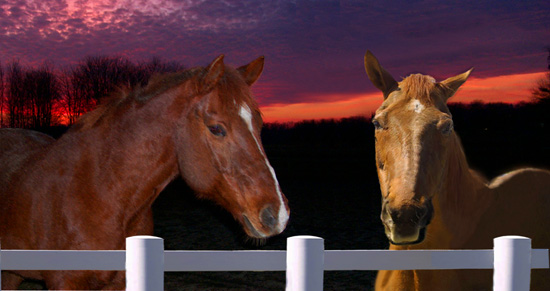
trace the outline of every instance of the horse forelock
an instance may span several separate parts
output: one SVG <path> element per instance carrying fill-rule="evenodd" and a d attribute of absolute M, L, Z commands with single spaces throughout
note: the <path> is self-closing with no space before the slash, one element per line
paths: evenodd
<path fill-rule="evenodd" d="M 399 86 L 400 90 L 402 91 L 404 96 L 411 99 L 415 99 L 425 104 L 433 104 L 434 102 L 432 93 L 438 88 L 438 84 L 434 78 L 430 76 L 426 75 L 418 74 L 412 74 L 400 81 Z"/>
<path fill-rule="evenodd" d="M 238 117 L 242 106 L 245 105 L 249 108 L 254 115 L 261 115 L 258 103 L 256 102 L 251 93 L 249 87 L 239 72 L 231 67 L 226 66 L 224 75 L 220 79 L 216 87 L 221 104 L 224 109 L 226 109 L 228 114 L 233 117 Z"/>

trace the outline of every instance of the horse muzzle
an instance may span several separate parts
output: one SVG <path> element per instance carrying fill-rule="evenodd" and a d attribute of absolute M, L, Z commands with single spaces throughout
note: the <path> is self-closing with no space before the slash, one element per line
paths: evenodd
<path fill-rule="evenodd" d="M 384 201 L 382 209 L 381 218 L 385 229 L 385 233 L 391 243 L 397 245 L 404 245 L 421 243 L 425 239 L 426 229 L 427 225 L 430 223 L 433 212 L 433 207 L 430 201 L 426 202 L 421 205 L 407 204 L 400 207 L 391 207 L 387 201 Z"/>
<path fill-rule="evenodd" d="M 245 214 L 242 215 L 243 219 L 243 224 L 248 235 L 255 238 L 265 238 L 279 234 L 284 230 L 286 226 L 288 221 L 289 213 L 288 206 L 285 204 L 280 206 L 281 209 L 275 212 L 275 208 L 271 206 L 267 206 L 263 208 L 255 218 L 251 218 Z"/>
<path fill-rule="evenodd" d="M 388 228 L 385 224 L 385 229 L 386 235 L 391 243 L 395 245 L 408 245 L 421 243 L 425 238 L 426 227 L 418 228 L 420 227 L 410 227 L 402 228 L 404 227 L 398 228 L 396 227 L 392 228 Z"/>

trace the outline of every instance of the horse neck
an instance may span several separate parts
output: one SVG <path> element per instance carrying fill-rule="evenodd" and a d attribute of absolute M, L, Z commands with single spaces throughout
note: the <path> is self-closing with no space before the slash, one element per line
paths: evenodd
<path fill-rule="evenodd" d="M 161 113 L 166 111 L 168 106 L 157 100 L 151 100 L 139 109 L 135 106 L 128 106 L 122 114 L 107 118 L 105 122 L 81 132 L 69 132 L 65 138 L 64 148 L 58 150 L 64 151 L 66 156 L 73 156 L 65 161 L 74 163 L 74 168 L 86 165 L 86 178 L 92 186 L 93 195 L 99 196 L 113 204 L 121 204 L 123 211 L 135 213 L 141 210 L 147 210 L 161 191 L 178 173 L 174 143 L 172 137 L 173 133 L 170 129 L 174 128 L 174 122 Z M 75 175 L 74 179 L 84 179 Z"/>
<path fill-rule="evenodd" d="M 480 217 L 490 202 L 491 195 L 484 179 L 474 171 L 470 169 L 459 138 L 455 133 L 452 137 L 451 147 L 448 152 L 447 161 L 444 171 L 444 176 L 440 192 L 435 197 L 433 202 L 435 215 L 431 224 L 434 224 L 434 228 L 447 233 L 445 244 L 459 245 L 469 236 Z"/>

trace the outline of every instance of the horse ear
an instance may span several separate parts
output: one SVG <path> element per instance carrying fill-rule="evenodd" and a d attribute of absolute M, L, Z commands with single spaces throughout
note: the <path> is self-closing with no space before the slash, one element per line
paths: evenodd
<path fill-rule="evenodd" d="M 388 97 L 390 93 L 398 87 L 398 83 L 394 79 L 379 63 L 375 56 L 369 51 L 367 51 L 364 58 L 364 63 L 366 72 L 369 78 L 376 88 L 380 89 L 384 95 L 384 101 Z"/>
<path fill-rule="evenodd" d="M 250 86 L 254 83 L 255 83 L 261 74 L 263 70 L 264 64 L 264 56 L 262 56 L 248 64 L 240 67 L 237 69 L 243 77 L 246 83 Z"/>
<path fill-rule="evenodd" d="M 471 69 L 463 73 L 453 77 L 451 77 L 441 82 L 440 82 L 445 90 L 446 99 L 445 102 L 447 100 L 455 94 L 458 89 L 467 79 L 473 70 L 473 68 L 471 68 Z"/>
<path fill-rule="evenodd" d="M 203 93 L 208 92 L 215 86 L 224 73 L 224 63 L 223 61 L 224 55 L 220 55 L 209 65 L 208 65 L 200 79 L 198 91 Z"/>

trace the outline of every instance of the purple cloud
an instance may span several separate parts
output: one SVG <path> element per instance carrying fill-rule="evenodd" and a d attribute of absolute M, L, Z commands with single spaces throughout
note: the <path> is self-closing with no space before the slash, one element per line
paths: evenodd
<path fill-rule="evenodd" d="M 47 59 L 60 66 L 73 63 L 87 55 L 110 54 L 122 54 L 137 61 L 156 56 L 179 61 L 188 66 L 204 65 L 220 54 L 224 53 L 229 64 L 242 65 L 261 55 L 266 57 L 265 72 L 254 89 L 263 105 L 279 103 L 317 102 L 375 90 L 366 77 L 363 67 L 363 55 L 367 49 L 372 50 L 384 66 L 397 78 L 416 72 L 428 73 L 438 78 L 448 77 L 474 66 L 476 78 L 510 74 L 537 72 L 545 69 L 546 51 L 550 37 L 549 1 L 469 1 L 456 3 L 436 1 L 401 1 L 389 3 L 376 1 L 247 1 L 235 0 L 221 1 L 109 0 L 87 1 L 52 1 L 10 0 L 0 3 L 0 60 L 5 63 L 14 58 L 29 64 L 38 64 Z"/>

